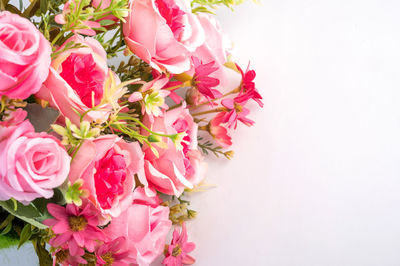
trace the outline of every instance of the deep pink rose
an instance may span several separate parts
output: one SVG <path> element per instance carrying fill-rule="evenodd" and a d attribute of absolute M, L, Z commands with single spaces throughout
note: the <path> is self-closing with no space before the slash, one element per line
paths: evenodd
<path fill-rule="evenodd" d="M 201 24 L 205 32 L 207 37 L 205 42 L 192 53 L 192 56 L 200 59 L 204 63 L 216 62 L 215 63 L 216 68 L 217 66 L 217 70 L 209 76 L 216 78 L 220 81 L 220 86 L 224 87 L 227 86 L 229 78 L 228 74 L 230 70 L 223 65 L 227 62 L 227 57 L 229 53 L 231 46 L 228 39 L 222 32 L 221 27 L 219 23 L 215 18 L 208 14 L 199 13 L 197 17 Z M 195 66 L 193 64 L 190 73 L 194 73 Z"/>
<path fill-rule="evenodd" d="M 184 139 L 183 147 L 182 151 L 177 150 L 172 141 L 165 138 L 167 145 L 165 149 L 157 147 L 159 155 L 158 157 L 153 153 L 149 147 L 144 146 L 145 160 L 145 174 L 150 186 L 161 192 L 166 194 L 179 196 L 186 187 L 191 188 L 198 183 L 205 177 L 206 165 L 203 161 L 203 157 L 197 147 L 197 136 L 198 126 L 194 121 L 187 109 L 182 107 L 171 110 L 165 113 L 164 117 L 156 117 L 152 125 L 147 115 L 144 118 L 144 123 L 154 131 L 169 134 L 185 132 L 187 135 Z M 144 130 L 141 134 L 147 134 Z"/>
<path fill-rule="evenodd" d="M 38 91 L 48 75 L 51 58 L 51 47 L 49 43 L 42 34 L 30 21 L 15 14 L 5 11 L 0 11 L 0 96 L 5 95 L 11 98 L 25 99 Z"/>
<path fill-rule="evenodd" d="M 58 51 L 62 51 L 66 44 L 72 42 L 84 46 L 80 48 L 69 49 L 59 54 L 52 62 L 49 76 L 36 96 L 44 100 L 49 101 L 50 105 L 58 109 L 64 117 L 68 118 L 75 124 L 79 124 L 80 117 L 74 110 L 82 114 L 86 112 L 91 108 L 96 106 L 97 110 L 91 111 L 86 114 L 84 120 L 102 122 L 106 120 L 112 108 L 112 103 L 116 102 L 119 97 L 119 91 L 114 84 L 119 83 L 118 77 L 107 67 L 107 56 L 105 51 L 99 42 L 92 38 L 75 35 L 68 40 Z"/>
<path fill-rule="evenodd" d="M 46 133 L 35 133 L 32 124 L 27 120 L 21 122 L 19 117 L 16 124 L 5 126 L 0 126 L 0 200 L 7 200 L 11 198 L 27 203 L 39 197 L 51 198 L 53 195 L 53 188 L 60 186 L 67 178 L 70 168 L 70 157 L 58 139 Z M 19 116 L 21 113 L 14 112 Z"/>
<path fill-rule="evenodd" d="M 135 174 L 143 175 L 143 154 L 138 142 L 127 143 L 119 137 L 115 135 L 105 135 L 92 140 L 85 140 L 72 162 L 69 178 L 72 183 L 79 179 L 83 179 L 83 188 L 89 190 L 89 200 L 105 215 L 117 216 L 132 203 L 132 192 L 135 186 Z"/>
<path fill-rule="evenodd" d="M 161 201 L 158 196 L 150 197 L 146 196 L 143 188 L 138 187 L 133 194 L 134 194 L 133 204 L 119 216 L 113 219 L 109 225 L 103 230 L 109 240 L 113 240 L 122 236 L 126 238 L 128 244 L 129 258 L 125 260 L 140 266 L 150 265 L 163 251 L 165 243 L 166 237 L 171 227 L 171 222 L 169 219 L 169 208 L 158 205 Z"/>
<path fill-rule="evenodd" d="M 126 44 L 132 52 L 158 70 L 168 70 L 169 72 L 177 74 L 189 70 L 190 66 L 190 57 L 187 53 L 192 52 L 204 42 L 205 38 L 205 34 L 196 16 L 191 13 L 190 1 L 185 0 L 136 0 L 131 2 L 129 15 L 124 23 L 123 28 Z"/>

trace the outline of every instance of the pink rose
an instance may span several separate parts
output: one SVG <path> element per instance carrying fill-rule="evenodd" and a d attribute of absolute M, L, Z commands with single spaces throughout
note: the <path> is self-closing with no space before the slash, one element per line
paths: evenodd
<path fill-rule="evenodd" d="M 145 160 L 145 174 L 150 186 L 161 192 L 166 194 L 179 196 L 186 187 L 191 188 L 202 180 L 205 174 L 206 166 L 203 161 L 203 157 L 197 147 L 197 136 L 198 126 L 194 121 L 187 109 L 180 107 L 165 113 L 164 117 L 156 117 L 151 125 L 148 115 L 144 117 L 144 123 L 154 131 L 169 134 L 174 134 L 184 132 L 188 135 L 184 139 L 183 147 L 182 151 L 177 150 L 172 141 L 166 138 L 168 148 L 157 148 L 159 154 L 158 158 L 149 147 L 144 146 Z M 141 134 L 147 134 L 144 130 Z"/>
<path fill-rule="evenodd" d="M 25 203 L 40 197 L 51 198 L 53 195 L 53 188 L 60 186 L 67 178 L 70 168 L 70 157 L 58 139 L 46 133 L 35 133 L 33 127 L 29 121 L 18 121 L 16 125 L 0 126 L 0 200 L 6 200 L 14 198 Z"/>
<path fill-rule="evenodd" d="M 0 96 L 5 95 L 11 98 L 15 98 L 24 99 L 37 92 L 42 84 L 46 79 L 48 75 L 51 58 L 51 47 L 49 43 L 41 33 L 30 21 L 15 14 L 5 11 L 0 11 Z"/>
<path fill-rule="evenodd" d="M 58 55 L 52 62 L 49 76 L 36 96 L 44 100 L 49 101 L 50 105 L 58 109 L 64 117 L 68 118 L 75 124 L 79 124 L 80 117 L 75 111 L 79 112 L 81 115 L 88 111 L 92 107 L 96 106 L 97 110 L 90 111 L 85 116 L 84 120 L 102 122 L 106 120 L 112 108 L 112 103 L 116 103 L 120 90 L 116 90 L 115 83 L 119 83 L 117 76 L 109 69 L 106 62 L 107 58 L 106 52 L 98 41 L 92 38 L 75 35 L 57 50 L 61 51 Z M 80 48 L 69 49 L 62 52 L 66 44 L 71 42 L 84 46 Z"/>
<path fill-rule="evenodd" d="M 123 30 L 126 43 L 130 50 L 154 68 L 158 70 L 168 70 L 169 72 L 177 74 L 189 70 L 190 66 L 190 57 L 188 53 L 193 51 L 203 43 L 205 39 L 205 35 L 199 21 L 195 15 L 191 13 L 190 2 L 186 0 L 136 0 L 131 2 L 130 7 L 130 13 L 123 26 Z"/>
<path fill-rule="evenodd" d="M 215 64 L 218 69 L 213 73 L 209 76 L 216 78 L 220 81 L 220 86 L 225 87 L 228 83 L 228 69 L 224 65 L 227 61 L 227 57 L 229 53 L 231 46 L 226 38 L 223 34 L 219 22 L 213 17 L 210 15 L 201 13 L 197 15 L 197 17 L 201 24 L 205 32 L 207 37 L 205 42 L 192 53 L 192 56 L 199 58 L 203 63 L 215 62 Z M 194 71 L 194 64 L 190 72 L 193 73 Z"/>
<path fill-rule="evenodd" d="M 169 219 L 169 208 L 159 205 L 161 201 L 158 196 L 152 197 L 147 197 L 144 192 L 143 188 L 138 187 L 134 192 L 134 200 L 130 207 L 118 217 L 114 218 L 108 226 L 103 230 L 109 240 L 113 240 L 122 236 L 127 239 L 129 253 L 129 259 L 124 259 L 130 263 L 138 264 L 140 266 L 150 265 L 163 251 L 165 243 L 166 237 L 171 227 L 171 222 Z"/>
<path fill-rule="evenodd" d="M 104 214 L 116 217 L 132 203 L 132 192 L 135 186 L 135 174 L 142 175 L 143 167 L 143 154 L 138 142 L 127 143 L 119 137 L 115 135 L 105 135 L 92 140 L 86 140 L 78 151 L 72 163 L 69 178 L 72 183 L 79 179 L 83 180 L 83 188 L 89 191 L 89 200 Z"/>

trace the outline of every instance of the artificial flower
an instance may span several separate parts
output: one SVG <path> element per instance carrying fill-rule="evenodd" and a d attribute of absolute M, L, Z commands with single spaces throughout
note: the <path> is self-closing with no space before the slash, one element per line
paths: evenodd
<path fill-rule="evenodd" d="M 128 244 L 125 237 L 123 236 L 98 246 L 95 251 L 96 259 L 96 265 L 99 266 L 104 265 L 109 266 L 107 265 L 120 266 L 125 266 L 130 265 L 126 261 L 129 255 L 129 252 L 127 248 Z"/>
<path fill-rule="evenodd" d="M 129 143 L 115 135 L 104 135 L 92 140 L 85 140 L 72 161 L 69 180 L 73 183 L 80 178 L 83 182 L 81 188 L 89 192 L 88 200 L 92 202 L 96 208 L 100 210 L 103 215 L 109 215 L 116 217 L 130 205 L 133 197 L 132 192 L 135 185 L 135 173 L 142 177 L 139 181 L 146 183 L 143 172 L 143 153 L 137 141 Z"/>
<path fill-rule="evenodd" d="M 185 136 L 183 139 L 182 150 L 178 150 L 172 140 L 165 139 L 167 147 L 163 148 L 157 147 L 158 156 L 148 147 L 144 147 L 145 161 L 145 173 L 150 187 L 154 187 L 157 190 L 166 194 L 179 196 L 184 191 L 185 187 L 190 188 L 199 183 L 205 176 L 206 167 L 201 154 L 197 147 L 197 125 L 193 120 L 187 109 L 183 107 L 180 107 L 170 111 L 167 111 L 163 117 L 158 117 L 154 119 L 154 123 L 151 123 L 150 119 L 145 115 L 143 122 L 154 131 L 169 134 L 180 134 Z M 142 134 L 149 134 L 143 130 Z"/>
<path fill-rule="evenodd" d="M 247 98 L 243 99 L 242 97 L 238 96 L 232 99 L 225 99 L 221 101 L 221 103 L 224 107 L 228 109 L 228 111 L 221 112 L 224 114 L 222 122 L 227 123 L 227 124 L 229 128 L 233 127 L 236 129 L 237 125 L 237 121 L 239 121 L 248 126 L 254 125 L 254 121 L 251 120 L 247 118 L 247 116 L 250 112 L 251 111 L 243 106 L 247 102 Z"/>
<path fill-rule="evenodd" d="M 93 207 L 91 203 L 88 202 L 79 207 L 73 204 L 69 204 L 65 207 L 56 204 L 50 203 L 47 206 L 48 211 L 54 218 L 45 220 L 43 223 L 51 228 L 55 236 L 49 242 L 52 247 L 60 247 L 64 245 L 68 245 L 69 253 L 73 256 L 85 254 L 83 248 L 87 249 L 90 252 L 94 252 L 98 241 L 104 240 L 104 233 L 96 226 L 100 225 L 99 214 L 100 214 L 97 209 Z"/>
<path fill-rule="evenodd" d="M 22 122 L 24 113 L 18 111 L 14 113 L 19 117 L 13 121 L 17 124 L 0 125 L 0 200 L 7 200 L 11 198 L 27 203 L 38 197 L 51 198 L 53 195 L 53 189 L 61 185 L 67 178 L 70 168 L 70 157 L 58 139 L 44 132 L 39 133 L 35 133 L 32 124 L 27 120 Z"/>
<path fill-rule="evenodd" d="M 208 126 L 208 130 L 210 134 L 221 147 L 226 148 L 232 145 L 232 138 L 229 136 L 228 131 L 224 125 L 222 125 L 224 120 L 225 113 L 224 112 L 220 112 L 209 122 Z"/>
<path fill-rule="evenodd" d="M 27 19 L 11 13 L 7 11 L 0 11 L 0 96 L 5 95 L 11 98 L 24 99 L 37 92 L 48 76 L 52 50 L 50 44 L 36 27 Z"/>
<path fill-rule="evenodd" d="M 192 83 L 205 98 L 210 101 L 212 99 L 218 98 L 222 96 L 222 93 L 213 87 L 219 86 L 220 81 L 216 78 L 210 77 L 210 73 L 211 74 L 219 69 L 213 65 L 216 63 L 213 61 L 206 64 L 203 64 L 201 60 L 196 57 L 192 57 L 192 61 L 194 66 L 194 74 Z"/>
<path fill-rule="evenodd" d="M 172 73 L 181 73 L 190 69 L 190 60 L 188 53 L 193 51 L 198 47 L 202 45 L 205 40 L 205 33 L 202 28 L 198 19 L 191 11 L 190 2 L 187 0 L 136 0 L 130 2 L 130 12 L 126 22 L 123 26 L 123 30 L 126 43 L 130 50 L 143 60 L 148 63 L 154 68 L 161 71 L 167 70 Z"/>
<path fill-rule="evenodd" d="M 157 195 L 150 197 L 146 196 L 144 189 L 139 187 L 135 191 L 135 196 L 132 204 L 119 216 L 114 218 L 104 230 L 107 237 L 108 241 L 112 241 L 122 236 L 126 238 L 127 242 L 127 250 L 129 250 L 129 256 L 124 260 L 140 266 L 145 266 L 149 265 L 162 253 L 166 237 L 171 227 L 171 222 L 168 218 L 169 214 L 169 208 L 154 203 L 160 202 Z"/>
<path fill-rule="evenodd" d="M 80 115 L 85 115 L 84 120 L 91 121 L 103 122 L 107 119 L 109 114 L 122 92 L 116 85 L 119 81 L 113 72 L 107 67 L 107 56 L 105 51 L 98 41 L 89 37 L 84 38 L 80 36 L 76 35 L 66 41 L 58 50 L 58 54 L 52 62 L 49 76 L 36 96 L 41 99 L 49 101 L 50 105 L 58 109 L 64 117 L 68 118 L 75 124 L 79 125 Z M 69 42 L 71 46 L 78 45 L 76 48 L 64 49 Z"/>
<path fill-rule="evenodd" d="M 173 266 L 190 265 L 195 263 L 195 259 L 187 254 L 191 252 L 195 249 L 195 243 L 187 241 L 187 236 L 186 225 L 184 222 L 182 225 L 182 230 L 180 234 L 178 230 L 179 229 L 175 229 L 173 233 L 173 238 L 170 245 L 166 249 L 165 259 L 163 260 L 162 264 L 168 266 Z"/>

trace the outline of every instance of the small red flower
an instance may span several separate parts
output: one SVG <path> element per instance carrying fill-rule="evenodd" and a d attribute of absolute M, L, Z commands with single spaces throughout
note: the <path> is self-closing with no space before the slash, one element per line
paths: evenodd
<path fill-rule="evenodd" d="M 240 95 L 232 99 L 225 99 L 221 101 L 221 103 L 224 107 L 228 109 L 228 111 L 221 113 L 224 113 L 223 122 L 227 124 L 230 129 L 233 125 L 236 130 L 238 120 L 248 126 L 252 126 L 255 122 L 251 120 L 246 117 L 250 112 L 249 109 L 245 108 L 244 105 L 245 104 L 247 100 L 240 97 Z"/>
<path fill-rule="evenodd" d="M 260 107 L 263 107 L 262 98 L 255 86 L 254 80 L 256 76 L 256 72 L 253 70 L 249 70 L 249 65 L 247 68 L 246 72 L 242 72 L 244 71 L 236 64 L 237 69 L 239 70 L 242 76 L 242 83 L 241 81 L 239 96 L 237 96 L 239 102 L 246 102 L 250 99 L 252 99 L 257 102 Z"/>
<path fill-rule="evenodd" d="M 194 85 L 198 90 L 201 94 L 207 98 L 207 100 L 218 98 L 222 96 L 221 92 L 213 88 L 219 85 L 220 81 L 218 79 L 208 76 L 217 70 L 218 70 L 218 67 L 214 67 L 215 62 L 213 61 L 204 65 L 197 57 L 192 57 L 192 61 L 194 65 L 195 71 L 193 78 Z"/>

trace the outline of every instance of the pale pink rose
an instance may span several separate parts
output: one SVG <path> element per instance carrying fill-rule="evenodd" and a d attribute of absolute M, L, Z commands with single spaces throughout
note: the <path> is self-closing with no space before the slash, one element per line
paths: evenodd
<path fill-rule="evenodd" d="M 12 98 L 24 99 L 37 92 L 42 84 L 46 79 L 48 75 L 51 58 L 51 47 L 49 43 L 42 34 L 30 21 L 15 14 L 5 11 L 0 11 L 0 96 L 5 95 Z"/>
<path fill-rule="evenodd" d="M 190 188 L 197 184 L 204 178 L 206 170 L 206 165 L 203 161 L 203 157 L 197 147 L 197 136 L 198 126 L 194 121 L 187 109 L 180 107 L 165 113 L 164 117 L 158 117 L 154 118 L 154 123 L 150 123 L 148 116 L 144 116 L 144 124 L 149 127 L 154 131 L 169 134 L 173 134 L 185 132 L 187 135 L 184 139 L 183 147 L 182 151 L 177 150 L 173 143 L 170 139 L 164 138 L 167 143 L 167 148 L 156 147 L 159 154 L 158 158 L 149 147 L 144 146 L 145 160 L 145 173 L 150 187 L 154 188 L 159 191 L 166 194 L 179 196 L 184 191 L 185 187 Z M 143 130 L 141 134 L 147 134 Z"/>
<path fill-rule="evenodd" d="M 50 198 L 53 196 L 53 189 L 61 185 L 67 177 L 70 169 L 70 157 L 58 139 L 46 133 L 35 133 L 30 121 L 26 120 L 10 126 L 0 126 L 0 200 L 7 200 L 11 198 L 27 203 L 39 197 Z"/>
<path fill-rule="evenodd" d="M 85 115 L 84 120 L 102 122 L 106 120 L 112 108 L 112 104 L 117 101 L 119 91 L 115 89 L 115 84 L 119 83 L 119 79 L 108 67 L 106 62 L 107 58 L 106 52 L 98 41 L 92 38 L 75 35 L 57 50 L 62 51 L 66 44 L 72 42 L 84 46 L 80 48 L 69 49 L 59 54 L 52 62 L 49 76 L 36 96 L 49 102 L 51 106 L 57 108 L 63 116 L 68 118 L 75 124 L 79 124 L 80 117 L 75 111 L 82 115 L 88 111 L 92 107 L 96 106 L 97 110 L 92 110 Z"/>
<path fill-rule="evenodd" d="M 130 50 L 154 68 L 161 71 L 166 70 L 175 74 L 181 73 L 190 69 L 190 58 L 187 53 L 192 52 L 204 42 L 205 38 L 205 34 L 196 16 L 191 13 L 190 1 L 186 0 L 136 0 L 131 2 L 130 7 L 130 12 L 123 26 L 123 31 L 126 43 Z"/>
<path fill-rule="evenodd" d="M 169 208 L 158 205 L 161 201 L 158 196 L 151 197 L 147 197 L 144 192 L 143 188 L 138 187 L 134 193 L 134 200 L 130 207 L 119 216 L 113 219 L 109 225 L 103 230 L 109 240 L 114 240 L 121 236 L 126 238 L 127 242 L 127 247 L 130 253 L 128 258 L 125 258 L 125 261 L 141 266 L 145 266 L 149 265 L 163 252 L 165 243 L 166 237 L 171 227 L 171 222 L 169 219 Z"/>
<path fill-rule="evenodd" d="M 207 37 L 205 42 L 192 53 L 192 56 L 200 59 L 204 63 L 209 63 L 214 62 L 217 68 L 215 72 L 209 75 L 218 79 L 220 83 L 220 86 L 224 87 L 227 86 L 229 77 L 228 75 L 230 70 L 223 65 L 227 62 L 227 57 L 231 48 L 230 42 L 227 38 L 222 32 L 221 27 L 219 23 L 215 18 L 208 14 L 199 13 L 197 17 L 201 24 L 205 32 Z M 195 69 L 194 63 L 192 63 L 192 67 L 188 74 L 193 74 Z"/>
<path fill-rule="evenodd" d="M 128 143 L 116 135 L 104 135 L 93 140 L 85 140 L 71 164 L 71 169 L 69 179 L 72 183 L 79 179 L 83 179 L 83 184 L 82 188 L 89 192 L 89 200 L 101 211 L 104 216 L 110 215 L 116 217 L 132 203 L 132 192 L 135 186 L 135 173 L 143 177 L 143 154 L 138 142 L 134 142 Z"/>

